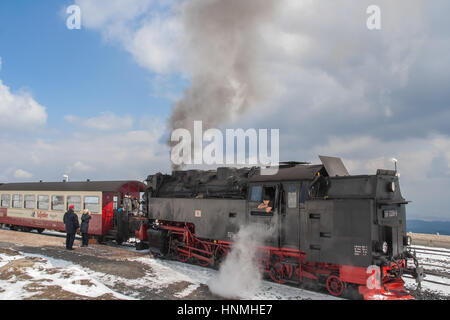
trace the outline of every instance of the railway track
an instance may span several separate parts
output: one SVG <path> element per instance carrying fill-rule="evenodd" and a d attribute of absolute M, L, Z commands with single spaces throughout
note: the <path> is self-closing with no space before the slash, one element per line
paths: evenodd
<path fill-rule="evenodd" d="M 443 278 L 450 279 L 450 270 L 450 266 L 443 264 L 437 264 L 436 261 L 448 262 L 447 261 L 446 257 L 450 257 L 450 250 L 446 250 L 436 249 L 417 246 L 411 248 L 413 252 L 426 256 L 418 259 L 420 264 L 424 267 L 424 271 L 426 275 L 434 276 Z M 430 283 L 448 287 L 450 286 L 450 283 L 440 282 L 442 281 L 431 280 L 426 278 L 421 281 L 426 283 Z M 403 275 L 403 277 L 413 279 L 413 277 L 409 275 Z M 432 268 L 438 268 L 444 271 L 429 269 Z M 439 256 L 443 258 L 443 260 L 438 260 Z M 425 258 L 428 262 L 422 262 Z"/>
<path fill-rule="evenodd" d="M 432 251 L 435 252 L 441 252 L 450 254 L 450 248 L 449 250 L 433 249 L 425 247 L 419 247 L 413 246 L 415 247 L 411 247 L 411 249 L 416 250 Z"/>
<path fill-rule="evenodd" d="M 415 250 L 416 253 L 423 254 L 433 255 L 437 255 L 437 254 L 442 257 L 450 257 L 450 252 L 447 256 L 447 254 L 440 254 L 435 252 L 431 252 L 423 251 Z"/>
<path fill-rule="evenodd" d="M 422 280 L 422 282 L 426 282 L 440 285 L 446 286 L 450 286 L 450 284 L 442 282 L 440 282 L 432 280 L 427 280 L 426 278 Z M 414 279 L 415 278 L 409 275 L 403 275 L 404 278 Z"/>
<path fill-rule="evenodd" d="M 449 266 L 445 266 L 436 264 L 425 263 L 421 263 L 421 265 L 426 266 L 439 268 L 444 269 L 450 269 L 450 267 Z"/>

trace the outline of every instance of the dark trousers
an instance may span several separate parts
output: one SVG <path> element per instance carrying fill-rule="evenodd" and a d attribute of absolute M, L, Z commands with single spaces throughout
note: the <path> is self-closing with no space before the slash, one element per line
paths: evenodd
<path fill-rule="evenodd" d="M 75 233 L 67 233 L 66 238 L 66 248 L 68 249 L 72 249 L 73 244 L 75 239 Z"/>
<path fill-rule="evenodd" d="M 82 233 L 82 245 L 87 246 L 88 246 L 88 244 L 89 238 L 88 233 Z"/>

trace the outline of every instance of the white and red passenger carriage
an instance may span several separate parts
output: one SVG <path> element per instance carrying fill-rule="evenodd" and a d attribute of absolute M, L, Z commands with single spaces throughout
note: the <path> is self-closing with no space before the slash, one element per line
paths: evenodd
<path fill-rule="evenodd" d="M 36 230 L 41 233 L 44 229 L 64 232 L 63 216 L 70 205 L 75 205 L 75 212 L 80 219 L 83 209 L 91 210 L 92 216 L 89 226 L 89 235 L 102 239 L 113 227 L 114 210 L 118 207 L 126 195 L 139 200 L 141 194 L 146 188 L 145 184 L 138 181 L 87 181 L 83 182 L 49 182 L 27 183 L 9 183 L 0 185 L 0 224 L 8 226 L 12 229 L 26 231 Z"/>

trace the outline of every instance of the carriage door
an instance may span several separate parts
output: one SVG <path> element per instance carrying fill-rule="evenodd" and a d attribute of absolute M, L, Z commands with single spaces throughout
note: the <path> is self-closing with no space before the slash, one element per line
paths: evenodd
<path fill-rule="evenodd" d="M 103 209 L 104 229 L 104 234 L 113 228 L 113 216 L 114 196 L 116 194 L 109 192 L 103 192 Z"/>
<path fill-rule="evenodd" d="M 279 208 L 279 192 L 280 188 L 279 185 L 273 184 L 268 185 L 262 184 L 258 184 L 254 185 L 251 185 L 250 189 L 248 211 L 248 221 L 250 225 L 257 226 L 258 231 L 262 231 L 261 234 L 265 244 L 277 246 L 279 245 L 279 233 L 278 222 L 279 214 L 278 216 Z"/>
<path fill-rule="evenodd" d="M 299 193 L 300 195 L 300 184 L 284 184 L 281 199 L 281 246 L 285 246 L 298 249 L 299 247 L 300 216 L 299 200 L 300 198 Z"/>

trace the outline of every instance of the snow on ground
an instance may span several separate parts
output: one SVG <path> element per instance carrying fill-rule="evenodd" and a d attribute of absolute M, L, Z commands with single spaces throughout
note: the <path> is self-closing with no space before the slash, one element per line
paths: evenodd
<path fill-rule="evenodd" d="M 24 254 L 18 251 L 16 256 L 11 256 L 4 254 L 0 254 L 0 269 L 1 273 L 0 284 L 0 288 L 4 288 L 0 292 L 0 300 L 20 300 L 30 298 L 36 295 L 44 293 L 46 288 L 55 286 L 60 288 L 77 296 L 96 298 L 105 295 L 113 296 L 118 299 L 126 299 L 130 298 L 110 289 L 97 279 L 95 275 L 79 266 L 66 261 L 33 254 Z"/>
<path fill-rule="evenodd" d="M 218 270 L 172 261 L 151 258 L 147 255 L 130 258 L 124 263 L 134 263 L 142 265 L 143 275 L 132 279 L 121 277 L 100 268 L 95 271 L 72 262 L 47 256 L 45 248 L 41 248 L 41 254 L 34 254 L 11 250 L 11 252 L 0 251 L 0 300 L 9 299 L 26 299 L 30 298 L 47 299 L 130 299 L 157 298 L 190 299 L 200 297 L 195 293 L 199 290 L 207 291 L 208 283 L 217 276 Z M 419 261 L 424 267 L 426 272 L 440 273 L 440 275 L 427 274 L 425 279 L 443 284 L 424 281 L 421 287 L 426 291 L 430 291 L 446 297 L 450 296 L 450 249 L 421 246 L 412 246 L 416 250 Z M 315 300 L 336 299 L 332 296 L 263 280 L 258 291 L 251 296 L 242 298 L 253 300 L 294 300 L 311 299 Z M 407 288 L 414 289 L 416 285 L 415 280 L 404 277 Z M 122 246 L 115 246 L 122 250 L 135 251 L 131 243 L 126 243 Z M 43 234 L 64 237 L 63 233 L 51 231 L 47 231 Z M 202 299 L 215 297 L 208 293 L 201 296 Z M 101 251 L 110 248 L 98 246 L 95 250 Z M 16 242 L 15 246 L 22 250 L 23 245 Z"/>
<path fill-rule="evenodd" d="M 174 298 L 182 299 L 188 296 L 202 285 L 206 285 L 217 274 L 216 270 L 174 261 L 161 260 L 148 257 L 129 259 L 149 267 L 144 277 L 133 279 L 127 279 L 109 274 L 93 271 L 68 261 L 47 257 L 43 255 L 16 252 L 17 255 L 0 254 L 0 287 L 7 290 L 0 290 L 0 300 L 9 299 L 20 300 L 35 297 L 46 292 L 46 288 L 57 286 L 66 292 L 73 294 L 73 296 L 62 295 L 69 299 L 78 298 L 139 299 L 141 291 L 161 292 L 175 284 L 186 283 L 181 289 L 173 294 Z M 244 298 L 259 300 L 276 299 L 291 300 L 314 299 L 336 299 L 332 296 L 278 284 L 262 280 L 261 286 L 254 296 Z M 43 299 L 53 299 L 56 297 L 43 295 Z M 126 292 L 122 289 L 120 294 L 116 288 L 122 288 L 127 287 Z"/>

